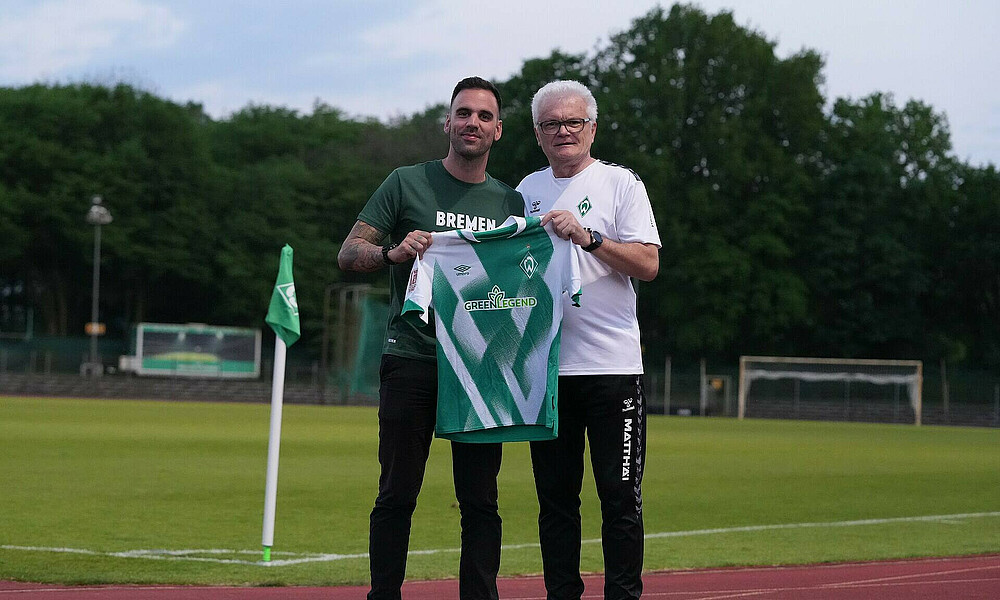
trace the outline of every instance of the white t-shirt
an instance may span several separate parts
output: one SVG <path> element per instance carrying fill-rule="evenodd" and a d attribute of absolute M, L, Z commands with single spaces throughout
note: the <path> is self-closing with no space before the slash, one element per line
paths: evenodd
<path fill-rule="evenodd" d="M 579 256 L 584 299 L 581 308 L 564 313 L 559 375 L 626 374 L 641 374 L 643 370 L 635 291 L 628 276 L 609 267 L 599 259 L 574 244 Z M 601 233 L 604 238 L 624 243 L 635 242 L 661 245 L 645 186 L 634 172 L 624 167 L 601 161 L 596 161 L 571 178 L 555 178 L 550 167 L 527 175 L 516 188 L 525 198 L 525 216 L 539 216 L 553 209 L 569 210 L 583 226 Z"/>
<path fill-rule="evenodd" d="M 404 318 L 428 321 L 428 308 L 433 308 L 436 323 L 438 390 L 436 433 L 439 437 L 465 442 L 488 442 L 550 440 L 558 435 L 557 387 L 563 295 L 573 304 L 580 294 L 579 258 L 571 243 L 539 225 L 539 218 L 510 217 L 500 228 L 486 232 L 456 231 L 433 233 L 433 244 L 413 265 L 402 311 Z"/>

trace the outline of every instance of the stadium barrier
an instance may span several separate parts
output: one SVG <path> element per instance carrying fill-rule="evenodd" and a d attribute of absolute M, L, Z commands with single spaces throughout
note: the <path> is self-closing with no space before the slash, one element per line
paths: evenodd
<path fill-rule="evenodd" d="M 864 384 L 852 383 L 850 398 L 845 401 L 842 382 L 813 385 L 808 393 L 796 393 L 791 382 L 757 382 L 758 395 L 748 407 L 745 417 L 756 418 L 870 422 L 912 424 L 915 419 L 904 390 L 884 389 Z M 647 362 L 644 377 L 649 413 L 688 416 L 737 417 L 738 365 L 672 360 Z M 936 364 L 925 369 L 922 396 L 922 423 L 932 425 L 1000 427 L 1000 373 L 949 367 L 945 381 Z"/>
<path fill-rule="evenodd" d="M 265 379 L 242 381 L 212 379 L 120 376 L 82 377 L 78 375 L 49 373 L 17 374 L 9 373 L 0 374 L 0 395 L 128 399 L 245 402 L 270 403 L 271 382 Z M 284 399 L 285 403 L 377 405 L 377 397 L 358 394 L 343 396 L 337 386 L 323 386 L 312 383 L 285 382 Z"/>
<path fill-rule="evenodd" d="M 103 340 L 99 350 L 109 371 L 102 377 L 80 377 L 78 368 L 88 349 L 85 338 L 35 338 L 30 344 L 0 339 L 0 395 L 22 395 L 256 402 L 270 402 L 271 357 L 264 355 L 259 379 L 235 380 L 141 376 L 112 372 L 125 345 Z M 738 365 L 712 362 L 647 360 L 644 379 L 649 413 L 708 417 L 737 416 Z M 378 344 L 370 343 L 374 326 L 359 326 L 364 335 L 346 356 L 352 359 L 346 369 L 331 360 L 325 377 L 320 361 L 289 359 L 286 375 L 286 401 L 291 403 L 377 405 Z M 1000 374 L 949 367 L 946 380 L 937 365 L 929 364 L 924 373 L 922 423 L 932 425 L 951 425 L 1000 427 Z M 913 423 L 905 397 L 875 402 L 852 401 L 847 406 L 834 390 L 827 397 L 802 395 L 796 403 L 793 393 L 776 389 L 775 393 L 763 394 L 750 404 L 746 417 L 818 420 L 864 421 L 891 423 Z M 360 321 L 381 322 L 381 314 L 368 318 L 362 313 Z"/>

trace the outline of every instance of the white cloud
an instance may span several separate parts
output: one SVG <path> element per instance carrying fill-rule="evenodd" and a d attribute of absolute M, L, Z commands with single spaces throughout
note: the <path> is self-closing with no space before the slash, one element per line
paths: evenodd
<path fill-rule="evenodd" d="M 504 80 L 519 71 L 525 59 L 546 57 L 555 49 L 574 54 L 589 53 L 600 43 L 605 45 L 609 35 L 627 29 L 633 19 L 642 16 L 657 5 L 657 0 L 627 0 L 582 5 L 576 0 L 564 0 L 501 2 L 484 6 L 462 0 L 426 0 L 395 21 L 382 21 L 358 33 L 365 59 L 372 67 L 363 86 L 345 93 L 331 93 L 323 99 L 352 113 L 384 117 L 418 111 L 437 102 L 447 102 L 455 83 L 466 76 L 477 75 L 497 81 Z M 372 81 L 391 80 L 392 90 L 382 95 L 373 89 Z"/>
<path fill-rule="evenodd" d="M 555 48 L 571 53 L 588 53 L 599 40 L 606 40 L 608 35 L 628 28 L 634 18 L 641 16 L 657 5 L 656 0 L 622 0 L 612 3 L 595 3 L 583 6 L 576 0 L 550 0 L 546 2 L 503 2 L 483 7 L 460 0 L 429 0 L 397 21 L 383 22 L 361 33 L 360 38 L 366 45 L 368 51 L 386 61 L 417 60 L 428 58 L 450 61 L 461 72 L 481 71 L 484 76 L 506 77 L 517 71 L 525 58 L 548 56 Z"/>
<path fill-rule="evenodd" d="M 103 51 L 112 51 L 126 57 L 130 50 L 168 46 L 177 40 L 185 28 L 185 24 L 168 8 L 139 0 L 52 0 L 38 5 L 22 14 L 7 14 L 0 17 L 0 78 L 22 82 L 58 76 L 69 69 L 90 64 L 95 55 Z"/>
<path fill-rule="evenodd" d="M 284 0 L 287 10 L 259 11 L 261 3 L 146 0 L 0 0 L 0 85 L 84 78 L 140 80 L 140 86 L 179 100 L 202 102 L 210 115 L 221 117 L 252 102 L 283 105 L 309 112 L 316 98 L 354 115 L 390 116 L 415 113 L 436 102 L 446 102 L 456 81 L 472 74 L 502 81 L 519 71 L 526 59 L 546 57 L 555 49 L 574 54 L 589 53 L 659 4 L 668 10 L 672 0 L 622 0 L 581 4 L 578 0 L 506 0 L 488 5 L 460 0 L 387 0 L 359 10 L 348 0 Z M 1000 31 L 1000 4 L 995 0 L 965 0 L 951 4 L 933 0 L 843 0 L 691 0 L 709 14 L 731 9 L 738 24 L 749 25 L 777 44 L 778 56 L 787 56 L 805 47 L 817 50 L 826 59 L 824 91 L 828 98 L 865 96 L 876 91 L 893 93 L 898 104 L 917 97 L 948 116 L 958 156 L 1000 162 L 996 106 L 1000 63 L 993 32 Z"/>

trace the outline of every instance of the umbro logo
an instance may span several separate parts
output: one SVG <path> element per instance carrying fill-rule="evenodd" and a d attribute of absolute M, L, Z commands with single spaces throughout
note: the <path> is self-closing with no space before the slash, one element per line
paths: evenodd
<path fill-rule="evenodd" d="M 456 276 L 460 276 L 469 275 L 469 271 L 473 268 L 470 265 L 461 264 L 453 268 L 456 273 Z"/>

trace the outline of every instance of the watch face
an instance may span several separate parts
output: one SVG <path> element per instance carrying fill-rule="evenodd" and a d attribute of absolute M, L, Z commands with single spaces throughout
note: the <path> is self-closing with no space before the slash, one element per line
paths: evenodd
<path fill-rule="evenodd" d="M 600 247 L 603 242 L 603 238 L 599 232 L 593 230 L 589 230 L 592 238 L 592 242 L 582 249 L 587 252 L 591 252 L 595 250 Z"/>

